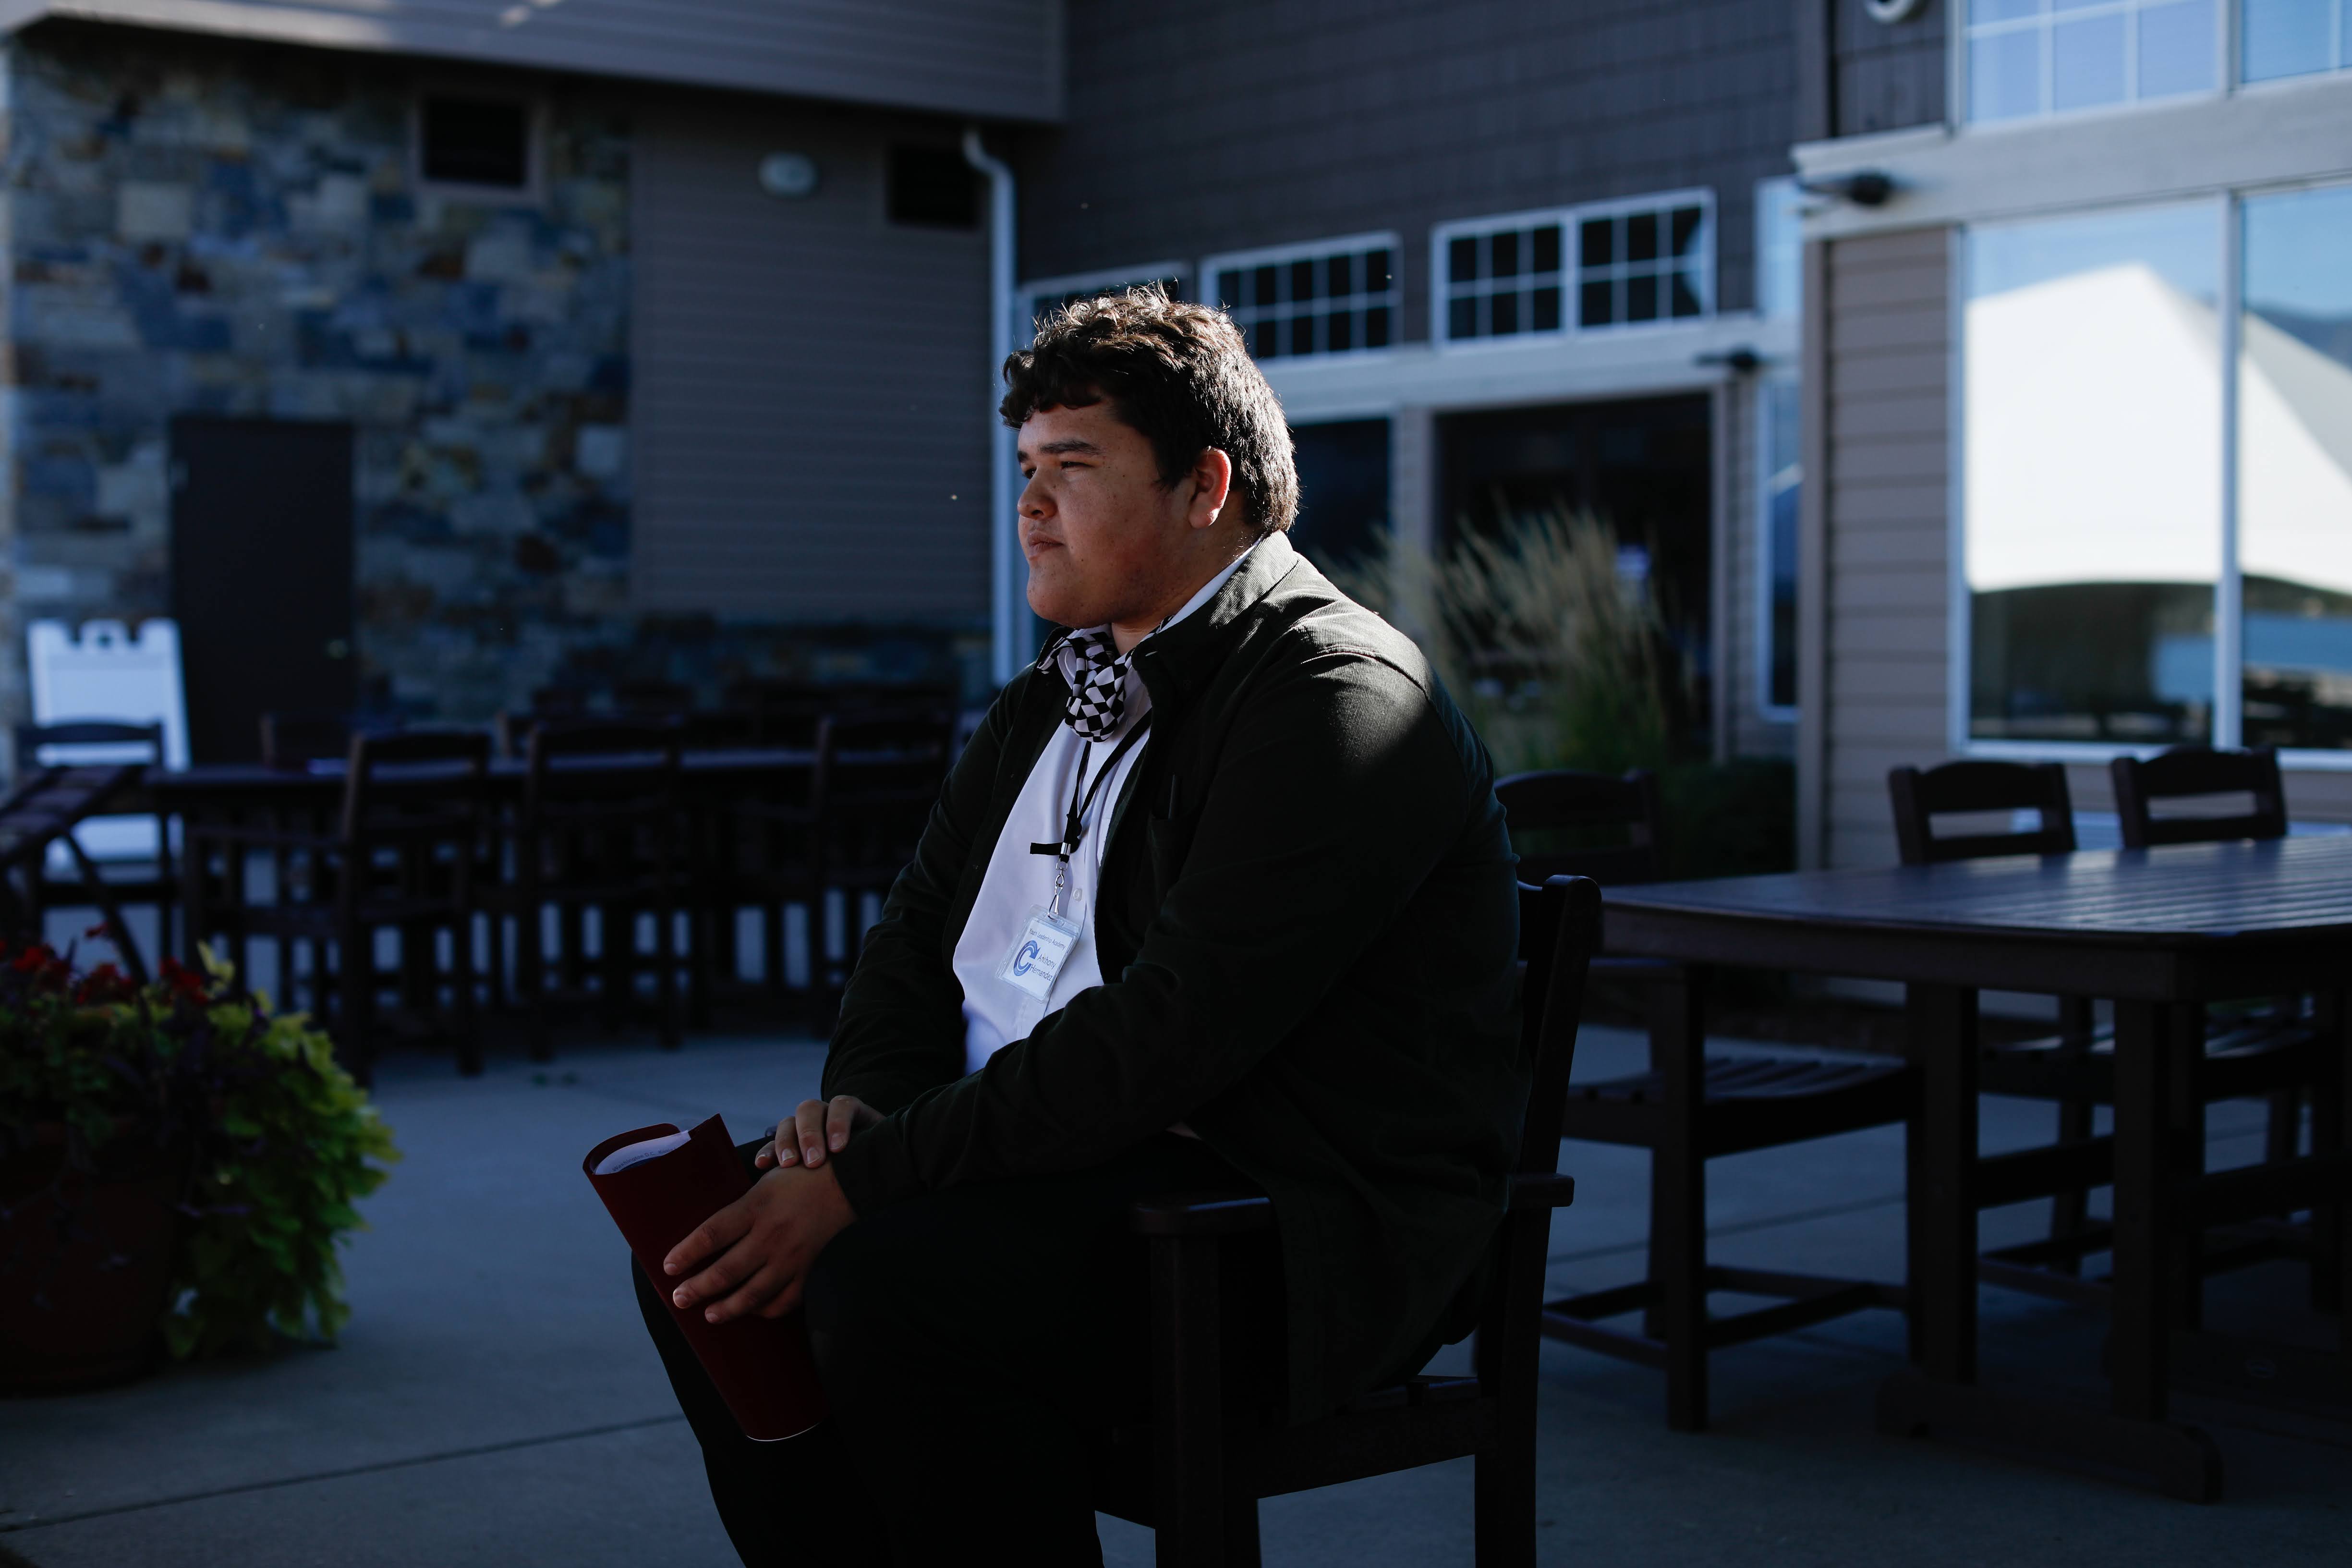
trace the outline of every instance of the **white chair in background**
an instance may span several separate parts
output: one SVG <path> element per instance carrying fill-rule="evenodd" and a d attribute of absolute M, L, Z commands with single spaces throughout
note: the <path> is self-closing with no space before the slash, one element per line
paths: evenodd
<path fill-rule="evenodd" d="M 135 636 L 121 620 L 94 620 L 82 624 L 78 638 L 63 621 L 37 620 L 27 630 L 27 647 L 33 721 L 40 726 L 92 719 L 163 726 L 164 765 L 176 770 L 188 766 L 187 727 L 178 628 L 174 621 L 158 618 L 142 622 Z M 103 864 L 156 860 L 160 851 L 155 816 L 93 816 L 75 828 L 73 837 L 94 861 Z M 91 763 L 141 760 L 144 753 L 136 746 L 45 746 L 37 761 L 50 764 Z M 70 856 L 61 843 L 49 851 L 49 870 L 61 879 L 76 875 Z"/>

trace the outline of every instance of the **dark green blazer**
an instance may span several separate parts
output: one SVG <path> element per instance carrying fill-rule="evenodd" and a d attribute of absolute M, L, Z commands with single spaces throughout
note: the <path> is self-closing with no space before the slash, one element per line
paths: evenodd
<path fill-rule="evenodd" d="M 841 1186 L 860 1214 L 956 1184 L 1087 1166 L 1181 1120 L 1270 1195 L 1277 1210 L 1287 1294 L 1291 1416 L 1307 1420 L 1433 1351 L 1448 1302 L 1475 1268 L 1499 1219 L 1531 1066 L 1521 1058 L 1512 984 L 1517 931 L 1514 863 L 1485 749 L 1411 641 L 1340 594 L 1280 535 L 1273 535 L 1199 611 L 1139 647 L 1134 665 L 1153 702 L 1152 731 L 1112 811 L 1094 931 L 1103 985 L 1085 991 L 968 1076 L 953 954 L 1006 816 L 1064 711 L 1067 687 L 1055 671 L 1029 669 L 1005 688 L 954 768 L 917 851 L 865 942 L 831 1044 L 823 1092 L 855 1095 L 887 1114 L 835 1157 Z"/>

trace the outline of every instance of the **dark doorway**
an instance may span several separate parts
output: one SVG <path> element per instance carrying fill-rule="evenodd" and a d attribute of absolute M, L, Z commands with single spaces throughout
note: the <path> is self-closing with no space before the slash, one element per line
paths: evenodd
<path fill-rule="evenodd" d="M 348 424 L 187 416 L 173 421 L 173 605 L 181 633 L 192 759 L 202 763 L 257 759 L 259 718 L 265 711 L 347 714 L 354 699 L 352 437 Z"/>
<path fill-rule="evenodd" d="M 1442 531 L 1449 542 L 1463 530 L 1491 532 L 1516 512 L 1560 505 L 1594 513 L 1611 524 L 1620 543 L 1622 574 L 1648 578 L 1690 683 L 1692 721 L 1703 723 L 1711 659 L 1712 514 L 1713 501 L 1711 399 L 1703 394 L 1516 408 L 1442 416 L 1438 423 Z"/>
<path fill-rule="evenodd" d="M 1376 531 L 1387 524 L 1390 503 L 1390 421 L 1381 418 L 1299 425 L 1292 428 L 1299 490 L 1299 510 L 1292 531 L 1293 542 L 1326 569 L 1362 556 L 1370 549 Z"/>

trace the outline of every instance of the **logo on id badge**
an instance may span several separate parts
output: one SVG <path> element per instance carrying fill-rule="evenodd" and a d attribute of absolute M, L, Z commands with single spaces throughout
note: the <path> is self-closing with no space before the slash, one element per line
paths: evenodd
<path fill-rule="evenodd" d="M 1033 908 L 1024 930 L 1000 970 L 1001 978 L 1040 1005 L 1046 1003 L 1069 952 L 1082 933 L 1079 924 L 1040 905 Z"/>

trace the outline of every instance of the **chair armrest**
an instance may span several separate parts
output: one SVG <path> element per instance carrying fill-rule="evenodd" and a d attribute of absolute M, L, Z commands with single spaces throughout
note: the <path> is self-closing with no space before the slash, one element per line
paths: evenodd
<path fill-rule="evenodd" d="M 1552 1173 L 1521 1173 L 1512 1176 L 1508 1207 L 1514 1211 L 1565 1207 L 1572 1205 L 1576 1183 L 1571 1176 Z"/>
<path fill-rule="evenodd" d="M 1274 1229 L 1276 1223 L 1273 1202 L 1265 1196 L 1232 1194 L 1174 1194 L 1139 1201 L 1130 1206 L 1130 1229 L 1135 1234 L 1156 1237 L 1212 1237 Z"/>

